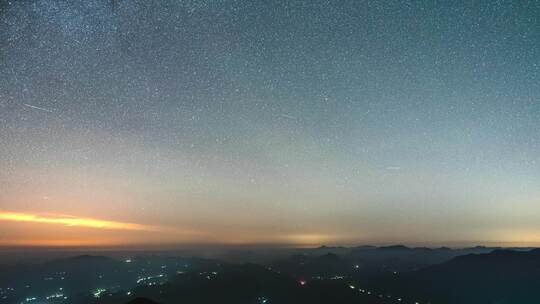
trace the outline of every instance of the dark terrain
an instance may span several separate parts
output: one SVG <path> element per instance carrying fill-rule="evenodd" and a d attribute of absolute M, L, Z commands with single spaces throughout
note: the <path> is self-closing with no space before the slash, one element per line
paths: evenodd
<path fill-rule="evenodd" d="M 17 263 L 0 267 L 0 303 L 120 303 L 187 303 L 201 304 L 212 303 L 284 303 L 443 303 L 538 303 L 537 291 L 540 287 L 540 249 L 508 249 L 477 247 L 461 249 L 439 248 L 411 248 L 400 245 L 384 247 L 361 246 L 353 248 L 337 247 L 323 247 L 312 249 L 288 249 L 271 252 L 262 250 L 235 250 L 212 259 L 158 254 L 108 257 L 92 255 L 82 255 L 54 260 L 44 263 Z"/>

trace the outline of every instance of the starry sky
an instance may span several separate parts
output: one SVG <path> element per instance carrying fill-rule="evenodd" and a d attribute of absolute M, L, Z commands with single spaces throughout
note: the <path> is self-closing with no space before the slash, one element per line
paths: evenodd
<path fill-rule="evenodd" d="M 434 245 L 504 244 L 540 245 L 540 1 L 232 1 L 31 0 L 0 3 L 0 246 L 98 246 L 188 244 L 282 244 L 298 246 L 406 243 Z"/>

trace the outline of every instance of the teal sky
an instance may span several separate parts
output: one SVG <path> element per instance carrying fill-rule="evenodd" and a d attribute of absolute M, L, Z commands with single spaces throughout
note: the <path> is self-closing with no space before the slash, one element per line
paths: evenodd
<path fill-rule="evenodd" d="M 471 244 L 484 243 L 540 245 L 540 3 L 536 1 L 450 1 L 238 1 L 44 1 L 0 3 L 0 245 L 163 245 L 193 243 L 266 243 L 301 245 L 374 243 L 439 244 Z M 111 229 L 83 225 L 67 226 L 61 221 L 20 220 L 23 214 L 46 218 L 69 217 L 142 225 L 144 229 Z"/>

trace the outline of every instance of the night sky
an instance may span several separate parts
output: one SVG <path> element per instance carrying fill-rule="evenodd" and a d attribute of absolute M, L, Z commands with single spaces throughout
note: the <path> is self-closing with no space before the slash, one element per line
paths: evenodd
<path fill-rule="evenodd" d="M 14 245 L 133 246 L 207 243 L 312 245 L 397 243 L 437 245 L 495 244 L 540 245 L 540 1 L 532 1 L 166 1 L 3 1 L 0 5 L 0 246 Z"/>

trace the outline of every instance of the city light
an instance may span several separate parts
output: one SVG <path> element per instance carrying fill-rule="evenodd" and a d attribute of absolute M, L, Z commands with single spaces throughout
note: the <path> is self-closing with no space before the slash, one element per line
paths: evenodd
<path fill-rule="evenodd" d="M 92 293 L 95 298 L 100 298 L 103 293 L 107 291 L 105 290 L 107 289 L 99 288 L 97 289 Z"/>

